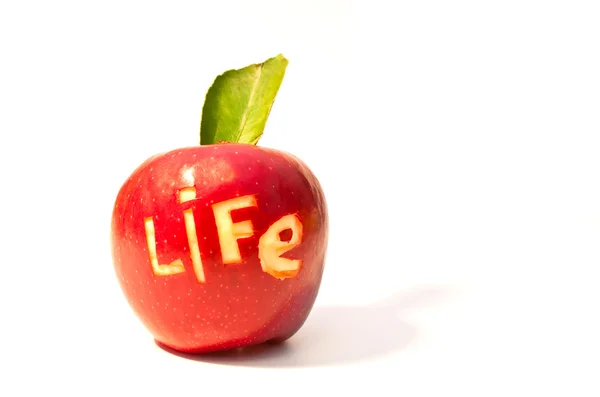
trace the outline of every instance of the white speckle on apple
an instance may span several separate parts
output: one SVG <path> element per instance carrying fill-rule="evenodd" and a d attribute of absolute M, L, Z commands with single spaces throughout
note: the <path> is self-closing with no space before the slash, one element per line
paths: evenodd
<path fill-rule="evenodd" d="M 181 155 L 182 153 L 182 151 L 178 151 L 177 155 Z"/>
<path fill-rule="evenodd" d="M 234 154 L 237 155 L 238 153 L 238 151 L 235 151 Z"/>
<path fill-rule="evenodd" d="M 254 184 L 259 185 L 259 182 L 258 181 Z"/>
<path fill-rule="evenodd" d="M 215 159 L 214 156 L 211 156 L 210 159 L 213 160 Z"/>
<path fill-rule="evenodd" d="M 248 170 L 251 171 L 253 169 L 250 167 L 248 167 Z"/>
<path fill-rule="evenodd" d="M 272 167 L 271 166 L 267 167 L 270 169 L 268 170 L 272 170 Z"/>

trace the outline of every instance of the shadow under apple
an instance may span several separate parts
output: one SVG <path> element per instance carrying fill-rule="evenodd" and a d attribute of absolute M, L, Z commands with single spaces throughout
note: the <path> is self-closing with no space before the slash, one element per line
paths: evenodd
<path fill-rule="evenodd" d="M 403 320 L 402 315 L 404 310 L 434 305 L 448 298 L 451 290 L 445 287 L 423 287 L 397 293 L 380 302 L 371 305 L 351 307 L 315 307 L 304 325 L 292 338 L 281 344 L 266 343 L 245 348 L 206 354 L 188 354 L 179 352 L 157 343 L 160 348 L 175 355 L 200 362 L 231 365 L 262 367 L 307 367 L 345 364 L 372 359 L 406 348 L 416 336 L 418 331 L 417 327 Z"/>

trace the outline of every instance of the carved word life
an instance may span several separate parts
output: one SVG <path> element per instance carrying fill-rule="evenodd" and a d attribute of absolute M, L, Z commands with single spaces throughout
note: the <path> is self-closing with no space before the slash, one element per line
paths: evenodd
<path fill-rule="evenodd" d="M 282 217 L 273 223 L 259 239 L 258 246 L 258 255 L 263 271 L 278 279 L 283 279 L 297 276 L 303 261 L 297 259 L 287 259 L 280 256 L 300 244 L 302 240 L 303 230 L 302 223 L 296 214 L 290 214 Z M 223 263 L 224 265 L 240 263 L 242 259 L 237 239 L 251 237 L 254 233 L 252 221 L 248 220 L 233 223 L 231 211 L 239 209 L 257 206 L 255 195 L 247 195 L 211 204 L 216 224 Z M 155 231 L 153 217 L 146 217 L 144 220 L 146 239 L 150 261 L 154 275 L 159 276 L 173 275 L 185 272 L 185 268 L 181 259 L 177 259 L 168 264 L 159 264 L 157 255 Z M 184 209 L 183 215 L 191 262 L 198 282 L 202 283 L 206 282 L 198 241 L 198 235 L 192 209 Z M 179 202 L 183 203 L 196 199 L 196 187 L 186 187 L 179 191 Z M 293 236 L 287 241 L 281 241 L 280 232 L 290 229 Z"/>

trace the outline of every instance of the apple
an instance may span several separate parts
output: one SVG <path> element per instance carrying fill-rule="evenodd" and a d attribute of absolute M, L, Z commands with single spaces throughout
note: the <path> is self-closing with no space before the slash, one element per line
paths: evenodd
<path fill-rule="evenodd" d="M 181 352 L 200 353 L 239 348 L 270 341 L 282 342 L 293 336 L 304 324 L 314 304 L 321 284 L 328 241 L 328 217 L 326 201 L 319 181 L 305 163 L 290 153 L 249 143 L 219 142 L 181 148 L 154 155 L 138 166 L 120 188 L 114 204 L 111 223 L 111 246 L 114 267 L 119 284 L 132 310 L 158 343 Z"/>

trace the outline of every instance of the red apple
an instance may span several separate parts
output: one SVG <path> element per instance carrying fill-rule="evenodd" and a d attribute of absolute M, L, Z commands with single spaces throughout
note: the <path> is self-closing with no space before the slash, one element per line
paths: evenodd
<path fill-rule="evenodd" d="M 112 256 L 119 283 L 132 309 L 156 340 L 166 346 L 182 352 L 205 352 L 243 347 L 270 341 L 283 341 L 294 335 L 306 320 L 314 304 L 322 278 L 328 238 L 328 215 L 323 191 L 316 177 L 302 161 L 288 153 L 249 144 L 223 143 L 184 148 L 153 156 L 138 167 L 121 187 L 114 205 L 111 228 Z"/>

